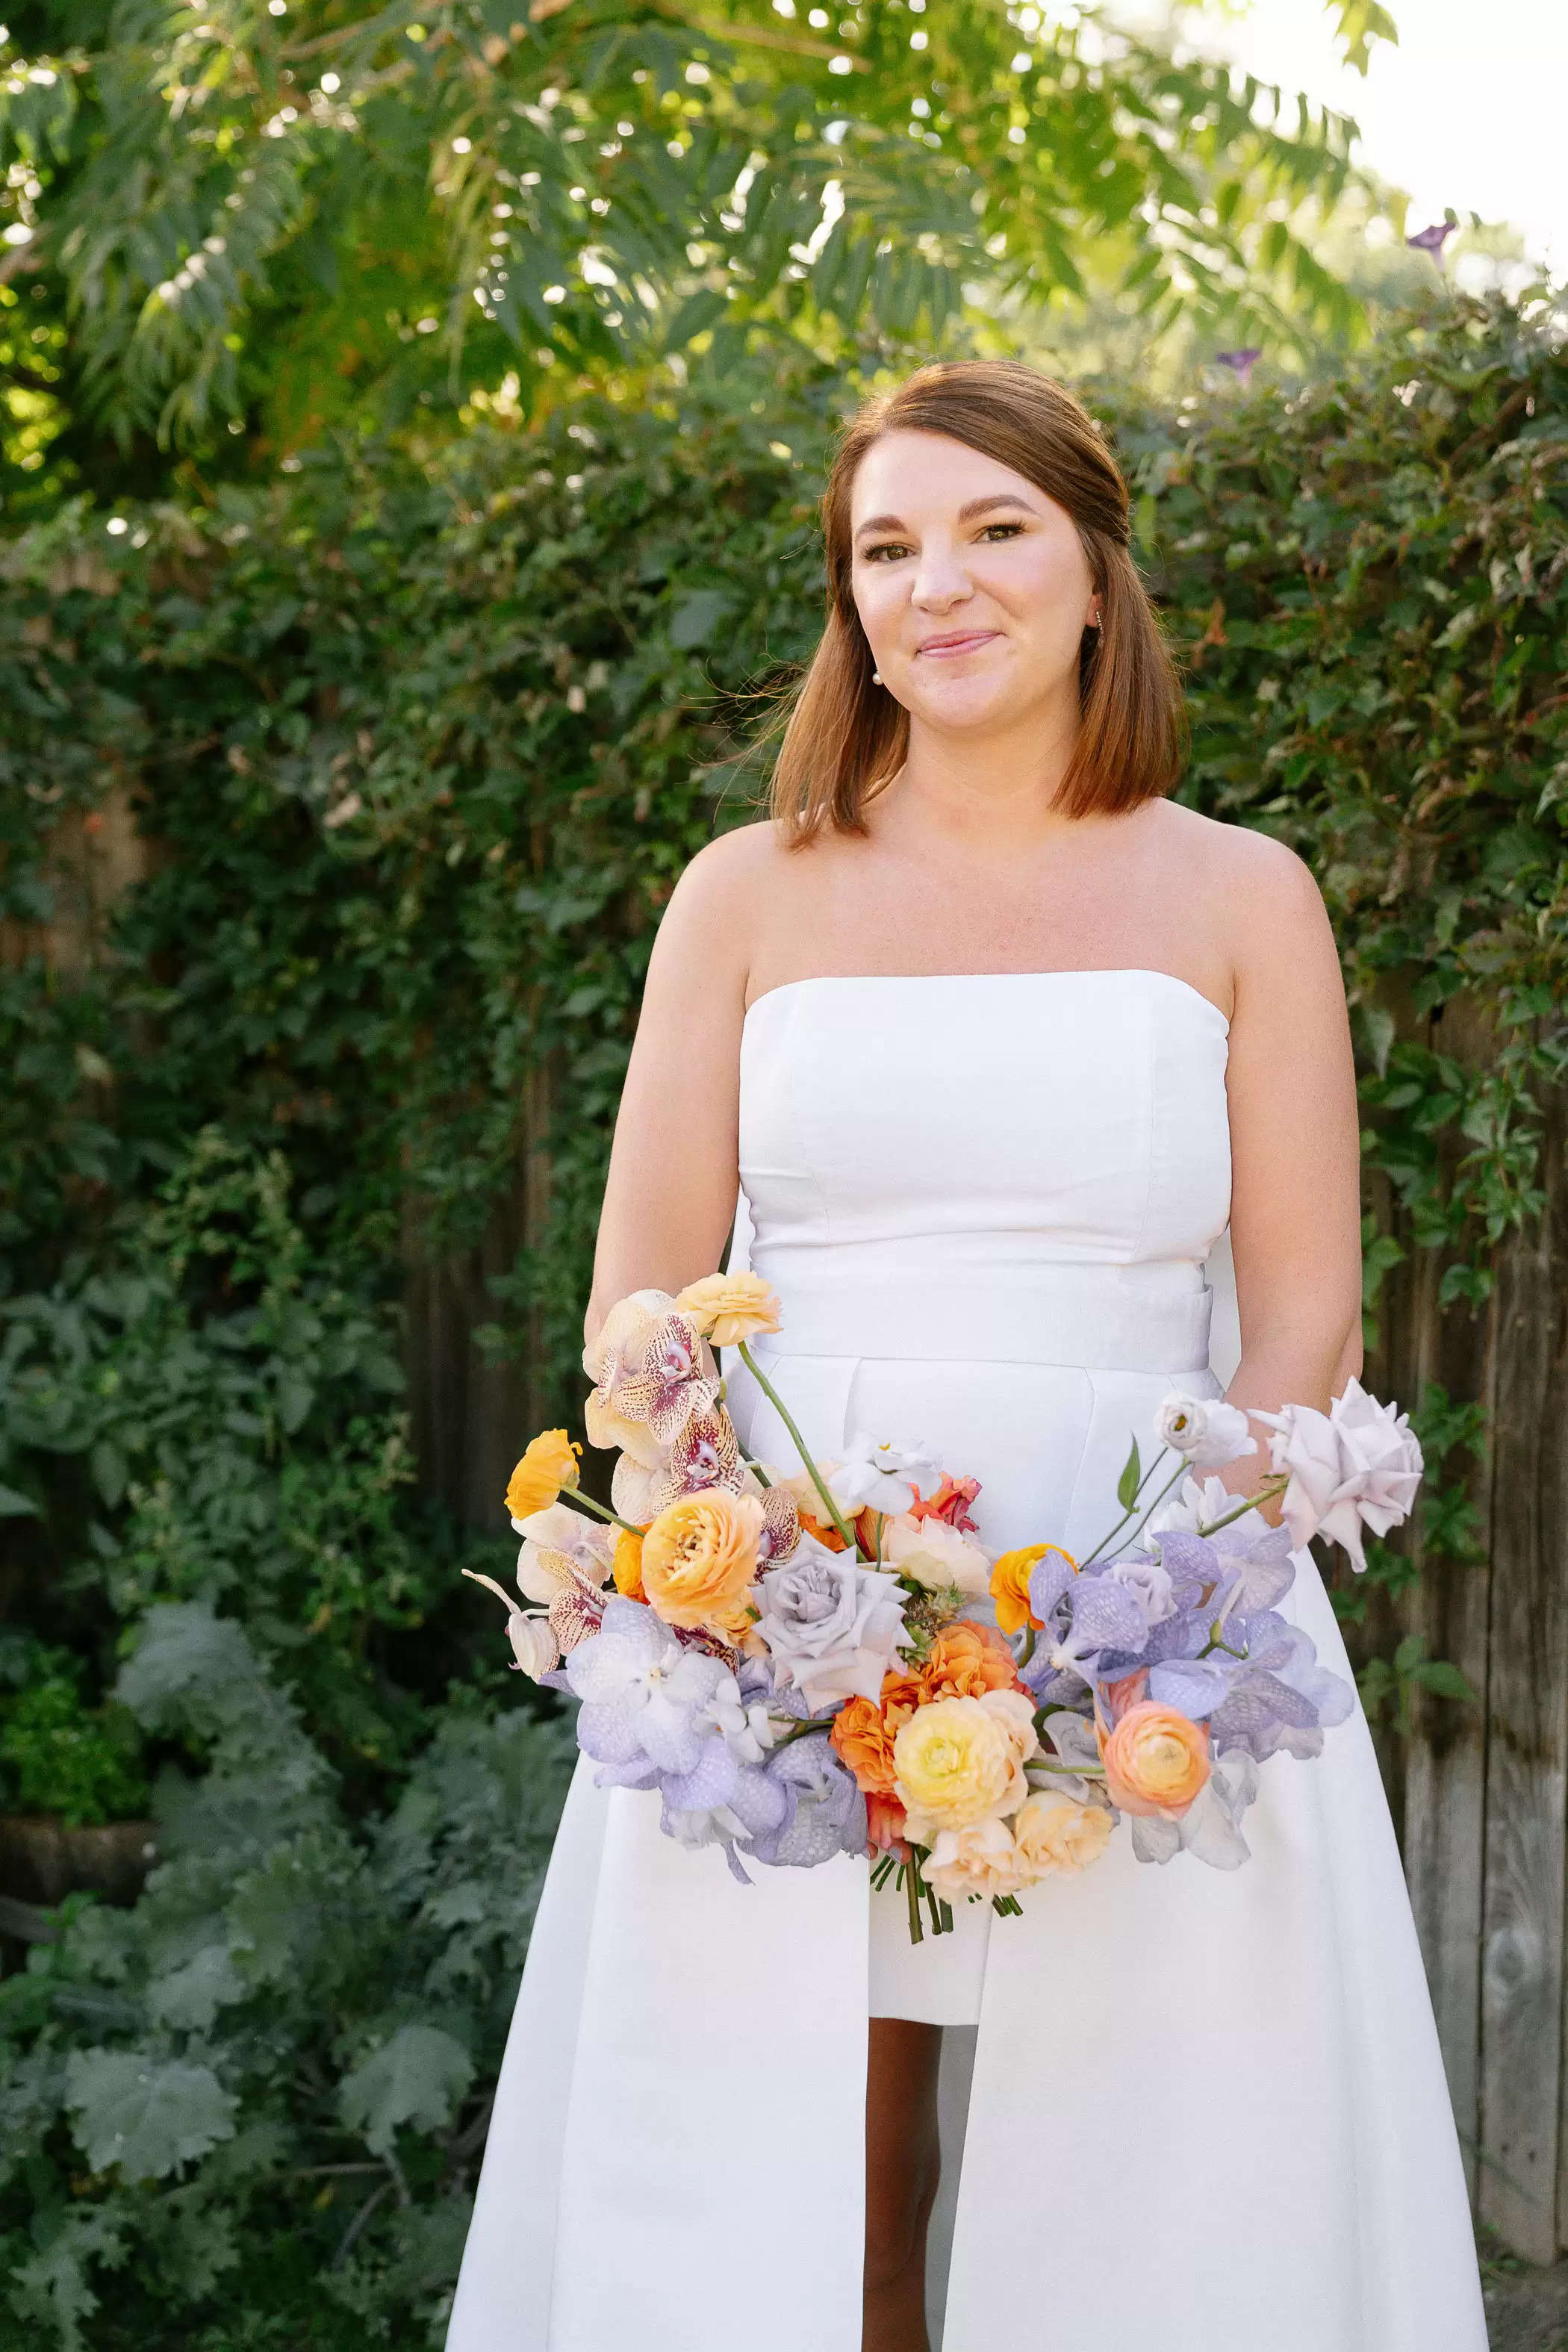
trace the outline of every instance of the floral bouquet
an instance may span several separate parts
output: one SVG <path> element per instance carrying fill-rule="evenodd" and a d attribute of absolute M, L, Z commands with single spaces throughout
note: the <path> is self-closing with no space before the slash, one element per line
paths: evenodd
<path fill-rule="evenodd" d="M 528 1608 L 480 1576 L 505 1604 L 517 1666 L 580 1699 L 576 1738 L 605 1785 L 658 1791 L 664 1832 L 693 1849 L 717 1844 L 743 1882 L 745 1863 L 812 1867 L 843 1851 L 872 1857 L 874 1885 L 903 1892 L 912 1939 L 952 1927 L 953 1902 L 987 1899 L 1005 1916 L 1030 1883 L 1095 1862 L 1125 1812 L 1136 1857 L 1163 1864 L 1182 1849 L 1221 1869 L 1248 1858 L 1240 1822 L 1276 1750 L 1310 1759 L 1354 1705 L 1351 1685 L 1319 1664 L 1311 1639 L 1277 1610 L 1295 1576 L 1290 1553 L 1321 1533 L 1363 1568 L 1361 1528 L 1383 1534 L 1409 1514 L 1423 1466 L 1408 1422 L 1351 1381 L 1327 1414 L 1293 1404 L 1271 1414 L 1174 1394 L 1157 1416 L 1161 1450 L 1146 1468 L 1132 1444 L 1108 1535 L 1081 1560 L 1047 1540 L 994 1555 L 978 1539 L 975 1478 L 947 1473 L 924 1444 L 858 1436 L 841 1460 L 816 1461 L 748 1342 L 780 1327 L 779 1303 L 759 1276 L 736 1273 L 623 1299 L 585 1352 L 589 1441 L 619 1450 L 609 1509 L 580 1492 L 578 1447 L 560 1430 L 536 1437 L 514 1469 L 506 1501 L 522 1541 L 516 1579 Z M 795 1470 L 747 1457 L 728 1412 L 714 1349 L 734 1346 L 799 1452 Z M 1270 1466 L 1254 1496 L 1237 1498 L 1212 1473 L 1256 1451 L 1248 1420 L 1269 1430 Z M 1258 1505 L 1278 1496 L 1283 1525 L 1266 1524 Z"/>

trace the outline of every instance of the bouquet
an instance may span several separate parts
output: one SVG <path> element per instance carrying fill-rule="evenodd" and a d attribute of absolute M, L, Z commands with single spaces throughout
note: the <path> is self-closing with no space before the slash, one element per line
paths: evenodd
<path fill-rule="evenodd" d="M 716 1844 L 742 1882 L 747 1864 L 812 1867 L 844 1851 L 871 1857 L 873 1885 L 902 1893 L 913 1940 L 952 1927 L 954 1903 L 986 1900 L 1007 1916 L 1033 1882 L 1085 1869 L 1101 1855 L 1123 1813 L 1137 1859 L 1164 1864 L 1181 1851 L 1222 1869 L 1248 1858 L 1241 1821 L 1275 1752 L 1310 1759 L 1354 1706 L 1352 1685 L 1319 1664 L 1311 1639 L 1278 1612 L 1295 1576 L 1290 1554 L 1321 1533 L 1363 1568 L 1362 1528 L 1382 1535 L 1409 1514 L 1423 1465 L 1408 1421 L 1351 1381 L 1327 1414 L 1294 1404 L 1269 1414 L 1177 1393 L 1158 1412 L 1159 1451 L 1146 1466 L 1132 1442 L 1106 1537 L 1080 1559 L 1048 1539 L 994 1555 L 978 1538 L 978 1480 L 946 1469 L 923 1442 L 857 1435 L 841 1459 L 816 1461 L 749 1342 L 781 1327 L 778 1302 L 761 1276 L 736 1273 L 623 1299 L 585 1352 L 588 1440 L 618 1452 L 609 1508 L 580 1491 L 580 1447 L 557 1430 L 534 1438 L 514 1470 L 506 1499 L 521 1544 L 517 1601 L 490 1578 L 478 1577 L 506 1604 L 516 1666 L 580 1700 L 576 1737 L 603 1785 L 658 1792 L 664 1832 L 693 1850 Z M 750 1458 L 740 1444 L 713 1349 L 734 1346 L 798 1451 L 794 1468 Z M 1252 1496 L 1233 1496 L 1214 1473 L 1257 1450 L 1249 1421 L 1268 1430 L 1271 1465 Z M 1258 1506 L 1277 1496 L 1283 1524 L 1268 1526 Z"/>

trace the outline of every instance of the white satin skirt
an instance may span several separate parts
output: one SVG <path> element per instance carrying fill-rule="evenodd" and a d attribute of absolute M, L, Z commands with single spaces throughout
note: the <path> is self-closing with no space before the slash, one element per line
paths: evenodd
<path fill-rule="evenodd" d="M 1466 2188 L 1425 1977 L 1385 1797 L 1360 1707 L 1312 1762 L 1271 1759 L 1245 1825 L 1253 1860 L 1237 1872 L 1136 1863 L 1125 1829 L 1089 1873 L 1029 1889 L 1021 1920 L 971 1910 L 955 1934 L 909 1948 L 902 1902 L 868 1894 L 867 1864 L 843 1857 L 816 1871 L 759 1870 L 741 1887 L 716 1851 L 691 1856 L 659 1833 L 658 1803 L 633 1791 L 599 1792 L 584 1763 L 574 1780 L 529 1954 L 447 2341 L 457 2352 L 859 2352 L 867 2014 L 882 2012 L 973 2025 L 973 2065 L 961 2166 L 948 2169 L 944 2352 L 1487 2352 Z M 767 1360 L 812 1447 L 829 1453 L 859 1428 L 933 1441 L 948 1468 L 980 1477 L 982 1535 L 993 1548 L 1047 1538 L 1087 1552 L 1104 1531 L 1131 1433 L 1149 1444 L 1153 1409 L 1173 1381 L 1216 1392 L 1203 1358 L 1176 1347 L 1162 1367 L 796 1352 Z M 1326 1666 L 1350 1675 L 1338 1624 L 1315 1567 L 1304 1554 L 1283 1612 L 1309 1631 Z M 789 1441 L 742 1375 L 731 1401 L 754 1452 L 782 1464 Z"/>

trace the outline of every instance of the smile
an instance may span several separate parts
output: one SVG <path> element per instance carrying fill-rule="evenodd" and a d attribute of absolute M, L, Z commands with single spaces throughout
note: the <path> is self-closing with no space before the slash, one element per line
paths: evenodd
<path fill-rule="evenodd" d="M 932 637 L 923 642 L 917 649 L 917 656 L 942 657 L 953 657 L 974 651 L 997 638 L 1000 632 L 989 630 L 973 630 Z"/>

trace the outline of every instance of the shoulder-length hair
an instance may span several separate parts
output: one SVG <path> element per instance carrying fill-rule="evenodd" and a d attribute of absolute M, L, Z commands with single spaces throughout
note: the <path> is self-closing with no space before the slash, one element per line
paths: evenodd
<path fill-rule="evenodd" d="M 905 709 L 879 684 L 852 594 L 851 499 L 858 466 L 875 441 L 898 429 L 941 434 L 994 458 L 1065 508 L 1077 527 L 1103 608 L 1100 626 L 1085 631 L 1079 656 L 1080 731 L 1056 803 L 1068 815 L 1121 813 L 1171 790 L 1179 777 L 1185 741 L 1180 685 L 1151 601 L 1131 553 L 1128 490 L 1103 437 L 1082 405 L 1054 380 L 1020 363 L 979 362 L 932 364 L 860 408 L 840 437 L 821 509 L 826 553 L 827 614 L 825 633 L 794 698 L 772 780 L 771 810 L 791 845 L 802 845 L 826 828 L 863 834 L 866 806 L 890 781 L 906 755 L 909 721 Z"/>

